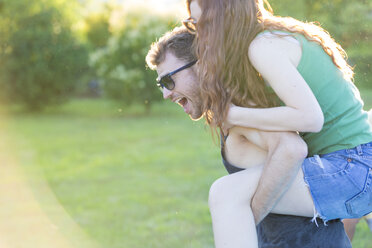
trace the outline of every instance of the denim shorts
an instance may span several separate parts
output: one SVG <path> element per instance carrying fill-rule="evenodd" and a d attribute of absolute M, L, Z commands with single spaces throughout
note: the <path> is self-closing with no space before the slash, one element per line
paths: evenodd
<path fill-rule="evenodd" d="M 334 219 L 359 218 L 371 212 L 372 210 L 372 142 L 360 145 L 354 148 L 341 150 L 326 154 L 306 158 L 302 165 L 305 183 L 308 185 L 315 205 L 316 215 L 326 221 Z"/>

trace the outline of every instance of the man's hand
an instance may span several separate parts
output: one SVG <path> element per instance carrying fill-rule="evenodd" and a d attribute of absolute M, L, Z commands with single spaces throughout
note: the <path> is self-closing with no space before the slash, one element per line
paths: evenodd
<path fill-rule="evenodd" d="M 266 132 L 263 134 L 268 142 L 268 149 L 269 153 L 257 188 L 251 202 L 251 206 L 256 224 L 260 223 L 265 216 L 270 212 L 277 202 L 290 186 L 298 172 L 304 159 L 307 155 L 307 147 L 305 142 L 296 134 L 287 132 L 279 133 L 275 135 Z"/>
<path fill-rule="evenodd" d="M 252 198 L 251 206 L 252 212 L 255 220 L 255 224 L 257 225 L 264 219 L 265 215 L 264 213 L 268 211 L 263 211 L 263 208 L 258 206 L 257 205 L 255 200 L 254 202 Z"/>

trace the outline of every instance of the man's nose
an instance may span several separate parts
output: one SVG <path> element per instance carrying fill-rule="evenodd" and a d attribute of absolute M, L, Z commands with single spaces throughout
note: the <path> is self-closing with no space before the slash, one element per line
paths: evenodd
<path fill-rule="evenodd" d="M 173 92 L 164 87 L 163 90 L 163 98 L 166 99 L 168 99 L 171 95 L 172 93 Z"/>

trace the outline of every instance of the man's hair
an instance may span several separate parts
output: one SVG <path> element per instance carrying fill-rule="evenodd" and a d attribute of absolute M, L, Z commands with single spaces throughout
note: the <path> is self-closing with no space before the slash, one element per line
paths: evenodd
<path fill-rule="evenodd" d="M 179 59 L 187 63 L 194 61 L 196 58 L 193 46 L 195 35 L 188 32 L 185 27 L 177 27 L 171 31 L 167 33 L 156 42 L 151 45 L 151 48 L 146 57 L 146 61 L 148 66 L 153 70 L 155 70 L 159 64 L 163 62 L 165 58 L 165 53 L 170 52 L 174 55 Z"/>

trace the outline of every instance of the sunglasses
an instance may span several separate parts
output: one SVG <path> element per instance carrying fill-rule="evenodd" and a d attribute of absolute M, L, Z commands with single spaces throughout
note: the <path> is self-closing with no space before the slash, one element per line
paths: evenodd
<path fill-rule="evenodd" d="M 191 17 L 189 17 L 189 18 L 185 20 L 182 22 L 184 26 L 188 29 L 189 32 L 195 34 L 196 32 L 196 27 L 197 21 Z"/>
<path fill-rule="evenodd" d="M 175 84 L 174 80 L 170 77 L 177 73 L 194 65 L 197 61 L 196 59 L 195 61 L 194 61 L 183 66 L 161 77 L 159 77 L 155 80 L 158 82 L 157 85 L 162 92 L 164 88 L 165 88 L 169 90 L 173 90 L 175 86 Z"/>

